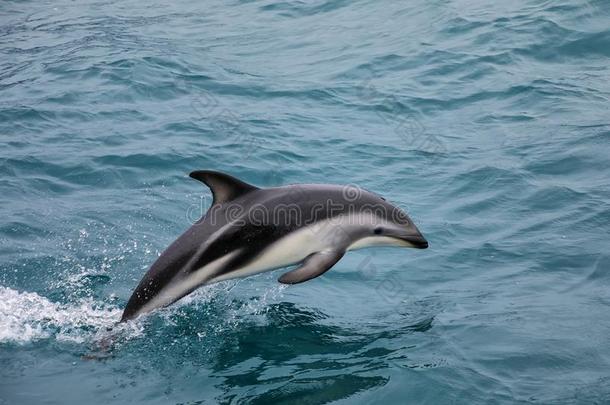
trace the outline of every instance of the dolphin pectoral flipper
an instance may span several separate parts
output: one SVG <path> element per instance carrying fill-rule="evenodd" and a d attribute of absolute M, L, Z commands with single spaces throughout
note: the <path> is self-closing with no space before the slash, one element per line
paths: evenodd
<path fill-rule="evenodd" d="M 342 258 L 345 253 L 344 251 L 334 251 L 328 251 L 313 253 L 305 259 L 301 266 L 282 275 L 278 280 L 280 283 L 289 284 L 297 284 L 314 278 L 319 276 L 327 271 Z"/>

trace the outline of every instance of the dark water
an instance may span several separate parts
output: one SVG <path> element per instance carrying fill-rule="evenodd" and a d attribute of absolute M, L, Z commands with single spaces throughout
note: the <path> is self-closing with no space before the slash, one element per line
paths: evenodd
<path fill-rule="evenodd" d="M 610 258 L 607 250 L 610 233 L 610 102 L 610 4 L 606 1 L 351 1 L 134 2 L 83 1 L 1 2 L 0 12 L 0 404 L 126 403 L 475 403 L 610 403 Z M 193 169 L 223 170 L 261 187 L 302 182 L 350 183 L 375 191 L 407 210 L 431 243 L 428 251 L 382 248 L 351 252 L 326 275 L 299 286 L 282 287 L 275 281 L 281 271 L 210 286 L 170 308 L 110 332 L 133 288 L 156 256 L 209 206 L 210 193 L 185 175 Z M 116 335 L 116 345 L 105 360 L 86 359 L 109 332 Z"/>

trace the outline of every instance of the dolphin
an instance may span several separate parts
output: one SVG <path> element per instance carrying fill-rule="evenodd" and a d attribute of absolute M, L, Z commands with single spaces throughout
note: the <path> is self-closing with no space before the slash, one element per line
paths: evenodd
<path fill-rule="evenodd" d="M 380 196 L 352 185 L 345 186 L 325 184 L 299 184 L 268 188 L 259 188 L 224 173 L 205 170 L 191 172 L 189 176 L 206 184 L 212 192 L 213 202 L 206 214 L 175 241 L 159 256 L 135 289 L 122 314 L 121 322 L 132 319 L 158 308 L 168 306 L 202 286 L 230 279 L 243 277 L 296 264 L 300 265 L 279 277 L 278 282 L 288 284 L 300 283 L 322 275 L 341 259 L 346 251 L 373 246 L 398 246 L 425 249 L 429 244 L 406 213 Z"/>

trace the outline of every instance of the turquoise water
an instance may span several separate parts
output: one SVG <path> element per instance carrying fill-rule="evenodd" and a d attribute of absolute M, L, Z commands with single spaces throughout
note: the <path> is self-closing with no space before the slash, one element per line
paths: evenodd
<path fill-rule="evenodd" d="M 268 403 L 610 403 L 610 259 L 607 246 L 610 233 L 610 58 L 610 3 L 604 0 L 484 2 L 474 1 L 343 1 L 118 2 L 58 1 L 0 3 L 0 404 L 154 403 L 159 404 Z M 376 192 L 408 211 L 431 244 L 428 250 L 381 248 L 352 252 L 323 277 L 287 288 L 275 282 L 281 271 L 205 287 L 176 305 L 120 328 L 113 327 L 135 285 L 160 252 L 210 206 L 211 193 L 186 175 L 197 168 L 225 171 L 261 187 L 303 182 L 351 183 Z M 99 343 L 112 333 L 115 347 L 100 354 Z"/>

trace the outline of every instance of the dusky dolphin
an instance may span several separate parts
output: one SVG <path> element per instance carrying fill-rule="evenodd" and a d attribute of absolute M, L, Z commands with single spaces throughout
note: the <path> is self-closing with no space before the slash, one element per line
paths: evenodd
<path fill-rule="evenodd" d="M 269 188 L 259 188 L 220 172 L 202 170 L 190 173 L 190 177 L 205 183 L 213 193 L 213 202 L 206 214 L 166 249 L 154 263 L 137 286 L 126 306 L 120 321 L 128 320 L 161 307 L 168 306 L 202 286 L 221 281 L 250 275 L 296 264 L 301 265 L 278 278 L 279 283 L 296 284 L 317 277 L 330 269 L 349 250 L 373 246 L 398 246 L 425 249 L 429 244 L 406 213 L 377 195 L 354 186 L 319 184 L 300 184 Z"/>

